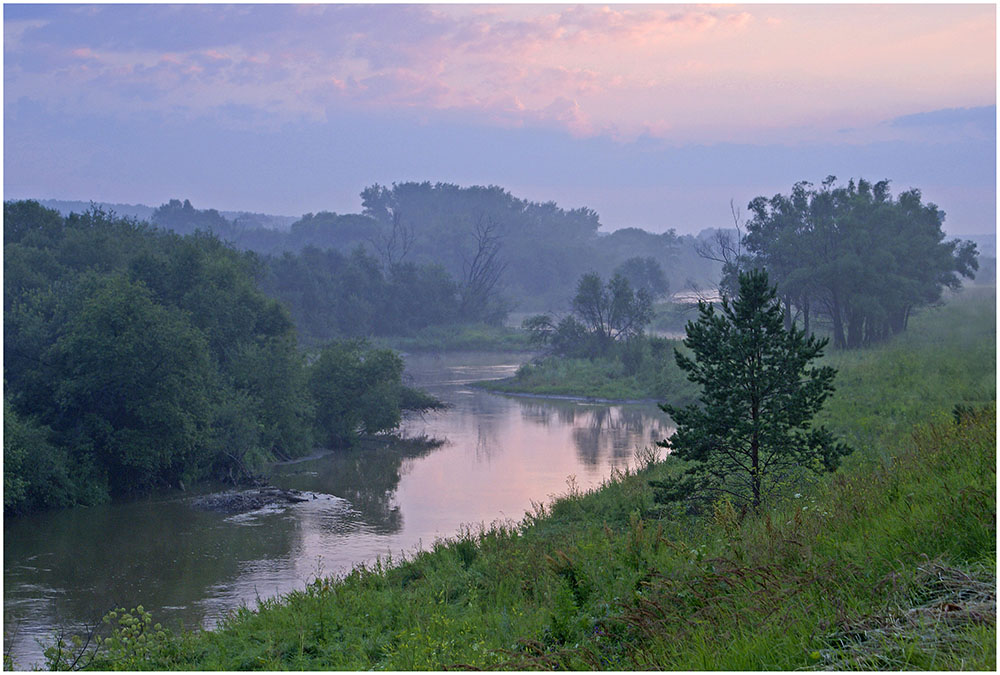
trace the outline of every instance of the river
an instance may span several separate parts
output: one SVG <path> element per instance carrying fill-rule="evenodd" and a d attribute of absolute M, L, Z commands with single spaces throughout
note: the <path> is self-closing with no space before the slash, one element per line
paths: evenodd
<path fill-rule="evenodd" d="M 190 505 L 198 493 L 165 493 L 134 502 L 59 511 L 4 521 L 4 647 L 20 670 L 42 662 L 40 640 L 49 642 L 58 630 L 79 631 L 114 607 L 141 605 L 166 626 L 211 627 L 229 610 L 296 589 L 320 575 L 339 575 L 379 557 L 398 559 L 461 531 L 498 521 L 519 521 L 533 505 L 568 491 L 570 483 L 582 489 L 597 487 L 614 469 L 631 465 L 636 447 L 647 446 L 671 433 L 668 418 L 653 404 L 619 405 L 496 395 L 469 386 L 473 381 L 510 376 L 527 356 L 465 353 L 407 356 L 407 379 L 451 405 L 448 409 L 405 419 L 402 430 L 403 441 L 365 450 L 331 453 L 274 467 L 273 484 L 322 494 L 321 499 L 234 516 L 196 510 Z"/>

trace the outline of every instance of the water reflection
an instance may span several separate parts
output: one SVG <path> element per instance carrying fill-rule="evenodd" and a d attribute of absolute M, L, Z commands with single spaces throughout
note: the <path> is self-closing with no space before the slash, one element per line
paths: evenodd
<path fill-rule="evenodd" d="M 227 610 L 297 588 L 318 574 L 346 573 L 356 564 L 429 546 L 437 538 L 453 536 L 462 526 L 521 519 L 532 503 L 565 492 L 567 476 L 575 476 L 582 490 L 599 485 L 614 467 L 625 467 L 636 448 L 669 435 L 668 418 L 653 405 L 613 406 L 493 395 L 467 386 L 470 381 L 512 374 L 523 358 L 465 353 L 459 356 L 407 358 L 408 373 L 414 382 L 448 402 L 451 408 L 405 419 L 401 442 L 386 442 L 276 467 L 273 482 L 279 485 L 319 493 L 325 497 L 288 507 L 234 516 L 192 510 L 189 496 L 168 495 L 133 503 L 64 511 L 4 522 L 4 628 L 7 641 L 17 630 L 12 650 L 19 666 L 28 667 L 42 658 L 36 639 L 50 640 L 57 627 L 91 622 L 113 606 L 143 604 L 160 622 L 211 626 Z"/>
<path fill-rule="evenodd" d="M 409 460 L 420 459 L 439 447 L 445 442 L 431 439 L 417 438 L 370 443 L 360 448 L 332 453 L 311 460 L 277 466 L 271 482 L 286 488 L 336 495 L 348 501 L 354 511 L 375 533 L 388 534 L 398 532 L 402 526 L 402 516 L 399 505 L 395 501 L 395 492 Z"/>
<path fill-rule="evenodd" d="M 500 451 L 497 432 L 488 424 L 478 424 L 477 429 L 476 456 L 477 461 L 489 463 L 491 458 Z"/>
<path fill-rule="evenodd" d="M 665 438 L 673 431 L 667 423 L 668 417 L 652 405 L 612 405 L 567 401 L 540 401 L 536 399 L 521 399 L 521 417 L 524 421 L 545 426 L 556 424 L 572 429 L 572 437 L 580 461 L 588 468 L 598 467 L 606 463 L 617 468 L 630 460 L 636 448 L 651 445 Z"/>
<path fill-rule="evenodd" d="M 159 621 L 182 620 L 189 625 L 215 621 L 199 603 L 221 579 L 239 577 L 244 561 L 266 561 L 294 547 L 294 530 L 287 527 L 267 527 L 267 537 L 249 536 L 247 530 L 232 525 L 223 514 L 201 512 L 190 507 L 190 498 L 151 500 L 123 505 L 106 505 L 83 509 L 73 509 L 4 522 L 4 634 L 17 633 L 16 655 L 27 651 L 39 657 L 35 639 L 49 639 L 56 626 L 64 622 L 73 625 L 98 621 L 104 613 L 119 605 L 156 607 Z M 18 660 L 20 666 L 30 666 L 33 660 Z"/>

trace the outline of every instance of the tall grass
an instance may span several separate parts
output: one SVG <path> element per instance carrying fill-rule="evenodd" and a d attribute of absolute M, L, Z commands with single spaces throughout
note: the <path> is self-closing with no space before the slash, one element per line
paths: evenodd
<path fill-rule="evenodd" d="M 911 320 L 909 329 L 888 344 L 857 351 L 828 351 L 825 361 L 839 370 L 835 385 L 837 390 L 827 403 L 819 419 L 862 449 L 878 449 L 878 440 L 888 434 L 901 433 L 935 413 L 949 412 L 957 405 L 980 406 L 996 399 L 996 288 L 969 288 L 948 303 L 923 309 Z"/>
<path fill-rule="evenodd" d="M 145 644 L 116 642 L 93 655 L 90 667 L 166 669 L 428 669 L 461 668 L 548 669 L 995 669 L 995 506 L 996 502 L 995 313 L 992 297 L 963 299 L 915 317 L 909 335 L 866 353 L 829 356 L 842 371 L 824 420 L 856 445 L 855 459 L 827 478 L 797 487 L 760 517 L 744 516 L 722 501 L 709 513 L 694 515 L 654 505 L 648 480 L 667 478 L 676 468 L 670 459 L 612 475 L 601 489 L 584 495 L 575 489 L 549 505 L 539 505 L 521 521 L 462 533 L 404 561 L 379 561 L 339 579 L 317 579 L 302 590 L 236 612 L 215 631 L 169 634 L 151 629 Z M 950 413 L 957 402 L 967 406 L 957 418 Z"/>

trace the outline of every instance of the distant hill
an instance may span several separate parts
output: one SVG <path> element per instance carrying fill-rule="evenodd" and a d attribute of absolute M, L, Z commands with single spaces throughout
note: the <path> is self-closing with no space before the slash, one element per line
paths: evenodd
<path fill-rule="evenodd" d="M 150 221 L 157 207 L 152 207 L 142 204 L 130 204 L 99 202 L 43 199 L 38 201 L 41 205 L 58 211 L 65 217 L 72 212 L 80 213 L 89 209 L 92 203 L 105 210 L 110 210 L 121 216 L 133 217 L 142 221 Z M 219 213 L 228 221 L 250 229 L 270 229 L 287 231 L 293 223 L 300 219 L 298 216 L 288 216 L 248 212 L 244 211 L 220 211 Z"/>

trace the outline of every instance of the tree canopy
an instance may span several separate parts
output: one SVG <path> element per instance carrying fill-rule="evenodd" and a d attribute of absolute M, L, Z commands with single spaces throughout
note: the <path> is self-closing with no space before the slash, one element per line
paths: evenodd
<path fill-rule="evenodd" d="M 396 427 L 403 407 L 429 404 L 401 385 L 402 363 L 396 355 L 352 343 L 350 350 L 330 346 L 311 367 L 299 347 L 289 312 L 257 287 L 266 270 L 254 253 L 236 251 L 208 232 L 179 236 L 96 208 L 64 218 L 32 201 L 4 203 L 4 293 L 5 511 L 12 513 L 46 507 L 93 503 L 166 485 L 188 484 L 210 476 L 238 479 L 256 474 L 267 460 L 300 456 L 313 449 L 313 438 L 345 445 L 362 433 L 376 433 Z M 345 383 L 325 381 L 336 374 L 338 359 L 344 369 L 363 364 L 350 395 L 341 402 L 343 419 L 331 435 L 329 400 L 316 395 Z"/>
<path fill-rule="evenodd" d="M 817 189 L 807 182 L 796 183 L 790 194 L 755 198 L 749 205 L 750 216 L 744 243 L 747 254 L 738 266 L 744 269 L 762 267 L 769 271 L 784 305 L 786 327 L 798 315 L 808 331 L 810 318 L 818 316 L 830 322 L 835 347 L 852 348 L 877 342 L 905 330 L 913 309 L 939 300 L 944 288 L 958 288 L 962 277 L 971 278 L 978 267 L 975 243 L 970 241 L 946 240 L 942 227 L 945 215 L 934 203 L 923 204 L 920 190 L 913 189 L 892 197 L 887 180 L 873 184 L 861 178 L 839 187 L 832 175 Z"/>
<path fill-rule="evenodd" d="M 626 260 L 615 269 L 615 273 L 622 276 L 637 290 L 645 290 L 653 299 L 666 295 L 669 291 L 669 285 L 661 265 L 655 258 L 648 256 L 642 257 L 636 256 Z"/>

